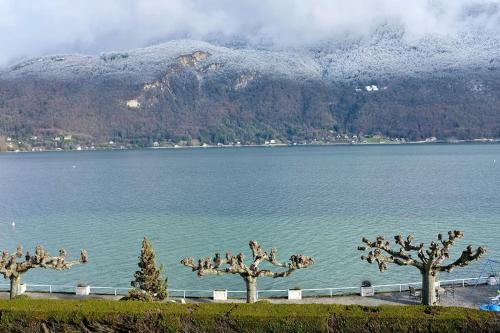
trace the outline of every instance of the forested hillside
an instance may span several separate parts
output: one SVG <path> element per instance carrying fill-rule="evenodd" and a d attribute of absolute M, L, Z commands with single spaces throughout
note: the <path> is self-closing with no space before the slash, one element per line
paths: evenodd
<path fill-rule="evenodd" d="M 378 135 L 416 140 L 428 138 L 449 139 L 498 138 L 500 134 L 500 62 L 494 41 L 475 50 L 475 41 L 461 45 L 458 52 L 454 45 L 435 53 L 428 41 L 412 46 L 393 36 L 389 38 L 383 37 L 375 43 L 330 47 L 303 51 L 277 51 L 229 48 L 190 40 L 176 41 L 148 48 L 97 56 L 61 55 L 31 59 L 0 71 L 0 135 L 21 139 L 53 140 L 59 136 L 70 136 L 73 141 L 90 145 L 111 141 L 124 144 L 151 145 L 154 141 L 177 143 L 260 143 L 272 139 L 287 143 L 320 140 L 326 141 L 339 135 Z"/>

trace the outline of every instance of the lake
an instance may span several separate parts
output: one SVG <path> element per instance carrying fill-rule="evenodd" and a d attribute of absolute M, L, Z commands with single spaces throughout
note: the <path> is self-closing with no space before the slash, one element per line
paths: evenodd
<path fill-rule="evenodd" d="M 470 144 L 466 145 L 400 145 L 185 149 L 0 154 L 0 246 L 13 252 L 20 241 L 30 251 L 40 242 L 53 255 L 63 246 L 71 257 L 77 257 L 81 248 L 89 250 L 90 263 L 62 272 L 32 270 L 23 277 L 26 282 L 75 285 L 80 281 L 95 286 L 128 286 L 135 270 L 143 236 L 151 237 L 159 263 L 164 264 L 171 289 L 203 289 L 224 288 L 244 290 L 244 282 L 237 276 L 199 277 L 178 262 L 185 256 L 200 257 L 230 250 L 234 253 L 242 251 L 249 256 L 248 240 L 255 239 L 266 248 L 277 247 L 279 259 L 286 260 L 295 252 L 310 255 L 316 259 L 316 264 L 285 279 L 260 278 L 258 288 L 310 288 L 356 286 L 365 278 L 377 283 L 418 281 L 417 269 L 391 266 L 385 273 L 380 273 L 376 266 L 361 261 L 357 249 L 363 235 L 373 239 L 380 233 L 390 239 L 397 234 L 414 233 L 417 242 L 435 240 L 437 233 L 455 229 L 463 230 L 466 236 L 454 247 L 453 256 L 458 256 L 467 244 L 487 246 L 487 258 L 500 260 L 500 144 Z M 480 265 L 476 264 L 442 277 L 477 276 Z"/>

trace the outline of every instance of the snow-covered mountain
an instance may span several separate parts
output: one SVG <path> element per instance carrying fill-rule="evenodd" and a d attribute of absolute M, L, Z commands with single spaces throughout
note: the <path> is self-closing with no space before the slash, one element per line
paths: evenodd
<path fill-rule="evenodd" d="M 329 41 L 299 48 L 229 47 L 191 40 L 178 40 L 146 48 L 98 55 L 55 55 L 31 59 L 0 70 L 0 134 L 23 137 L 32 135 L 53 136 L 59 133 L 69 133 L 89 142 L 111 140 L 129 142 L 150 142 L 154 140 L 196 140 L 200 142 L 226 142 L 231 141 L 258 142 L 271 138 L 290 141 L 320 137 L 327 133 L 378 134 L 416 139 L 432 136 L 448 138 L 500 137 L 500 36 L 466 33 L 450 36 L 436 34 L 411 40 L 401 29 L 385 26 L 368 37 Z"/>
<path fill-rule="evenodd" d="M 206 42 L 191 40 L 183 40 L 173 41 L 150 47 L 123 52 L 104 53 L 99 56 L 77 55 L 56 55 L 31 59 L 20 63 L 0 71 L 1 78 L 12 78 L 33 75 L 41 77 L 73 78 L 77 76 L 115 75 L 120 76 L 130 76 L 150 80 L 161 74 L 169 66 L 176 62 L 179 56 L 201 51 L 210 55 L 198 60 L 198 66 L 217 65 L 222 72 L 255 71 L 265 75 L 270 75 L 331 80 L 347 80 L 394 75 L 408 75 L 445 70 L 500 66 L 500 36 L 475 34 L 470 32 L 451 36 L 430 35 L 414 40 L 405 37 L 403 30 L 392 27 L 383 26 L 368 38 L 344 39 L 327 41 L 305 48 L 283 49 L 279 51 L 272 48 L 233 48 L 214 45 Z"/>

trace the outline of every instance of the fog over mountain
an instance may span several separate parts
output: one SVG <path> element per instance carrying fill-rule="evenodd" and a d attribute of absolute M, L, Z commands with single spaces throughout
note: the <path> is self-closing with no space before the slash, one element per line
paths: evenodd
<path fill-rule="evenodd" d="M 448 139 L 500 138 L 500 1 L 472 0 L 397 1 L 393 0 L 308 1 L 274 0 L 256 4 L 252 1 L 105 1 L 40 1 L 33 3 L 22 0 L 0 3 L 0 43 L 10 46 L 0 49 L 0 129 L 0 137 L 28 138 L 35 136 L 49 142 L 57 136 L 69 134 L 79 143 L 91 145 L 111 141 L 127 144 L 149 145 L 156 141 L 172 143 L 260 143 L 273 139 L 289 143 L 296 142 L 327 141 L 343 135 L 379 135 L 417 140 L 433 137 Z"/>
<path fill-rule="evenodd" d="M 454 37 L 461 35 L 476 36 L 500 36 L 500 2 L 496 0 L 416 0 L 412 1 L 392 0 L 316 0 L 306 1 L 296 0 L 240 1 L 224 0 L 77 0 L 73 1 L 55 0 L 3 0 L 0 5 L 0 65 L 11 64 L 25 58 L 57 53 L 74 53 L 97 54 L 106 51 L 125 50 L 147 46 L 175 39 L 192 39 L 208 41 L 216 44 L 274 49 L 311 47 L 321 43 L 371 36 L 380 26 L 388 24 L 399 28 L 408 42 L 431 36 Z"/>

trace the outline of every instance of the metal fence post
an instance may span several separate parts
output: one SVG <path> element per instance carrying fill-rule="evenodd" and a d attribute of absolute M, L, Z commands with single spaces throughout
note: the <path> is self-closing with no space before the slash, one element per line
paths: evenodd
<path fill-rule="evenodd" d="M 53 286 L 49 285 L 49 293 L 52 293 L 52 287 Z"/>
<path fill-rule="evenodd" d="M 185 300 L 186 296 L 186 292 L 187 291 L 183 290 L 183 297 Z"/>

